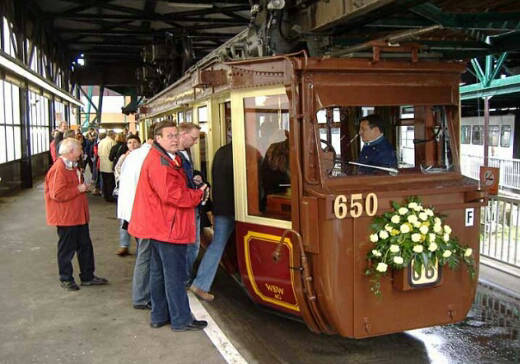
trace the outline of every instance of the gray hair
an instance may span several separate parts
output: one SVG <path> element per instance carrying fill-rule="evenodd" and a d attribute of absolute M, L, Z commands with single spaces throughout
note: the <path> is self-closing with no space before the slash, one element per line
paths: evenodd
<path fill-rule="evenodd" d="M 74 138 L 65 138 L 67 139 L 63 139 L 59 146 L 59 154 L 60 156 L 65 155 L 70 153 L 74 150 L 77 150 L 82 147 L 80 142 Z"/>

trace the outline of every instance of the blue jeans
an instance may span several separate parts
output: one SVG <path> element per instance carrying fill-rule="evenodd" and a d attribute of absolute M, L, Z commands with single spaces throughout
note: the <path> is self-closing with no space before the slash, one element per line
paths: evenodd
<path fill-rule="evenodd" d="M 186 264 L 187 276 L 186 283 L 187 285 L 192 278 L 193 274 L 193 267 L 198 255 L 200 247 L 200 220 L 199 209 L 198 206 L 195 210 L 196 237 L 194 244 L 189 244 L 187 250 L 187 266 Z"/>
<path fill-rule="evenodd" d="M 196 278 L 193 283 L 194 286 L 205 292 L 209 292 L 218 268 L 219 263 L 227 242 L 234 229 L 235 225 L 234 216 L 216 215 L 214 217 L 214 235 L 212 240 L 202 259 L 200 266 L 199 266 Z"/>
<path fill-rule="evenodd" d="M 119 246 L 122 248 L 129 248 L 131 244 L 131 240 L 132 236 L 128 233 L 128 231 L 122 228 L 124 221 L 125 220 L 120 220 L 120 232 L 119 237 L 120 235 L 120 241 Z"/>
<path fill-rule="evenodd" d="M 135 264 L 132 286 L 132 297 L 133 305 L 147 305 L 150 301 L 150 260 L 151 252 L 150 239 L 137 239 L 137 256 Z"/>
<path fill-rule="evenodd" d="M 191 323 L 193 319 L 190 308 L 187 294 L 184 283 L 186 278 L 186 260 L 187 244 L 172 244 L 158 241 L 151 239 L 152 250 L 151 255 L 150 280 L 150 290 L 152 306 L 151 317 L 151 324 L 158 324 L 170 321 L 172 328 L 179 329 Z"/>

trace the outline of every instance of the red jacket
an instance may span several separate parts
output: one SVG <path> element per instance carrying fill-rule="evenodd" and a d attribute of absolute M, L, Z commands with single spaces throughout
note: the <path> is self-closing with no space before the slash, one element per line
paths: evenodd
<path fill-rule="evenodd" d="M 79 192 L 78 185 L 83 182 L 83 178 L 77 167 L 70 169 L 66 168 L 65 163 L 62 158 L 58 158 L 49 171 L 46 176 L 45 183 L 45 196 L 47 224 L 53 226 L 68 226 L 83 225 L 89 223 L 89 212 L 86 194 Z"/>
<path fill-rule="evenodd" d="M 132 215 L 128 230 L 131 235 L 143 239 L 152 239 L 164 242 L 182 244 L 194 243 L 196 234 L 195 223 L 195 207 L 200 203 L 203 196 L 202 190 L 187 189 L 187 183 L 180 158 L 176 156 L 173 160 L 157 143 L 154 143 L 143 164 L 140 175 L 132 211 Z"/>
<path fill-rule="evenodd" d="M 50 144 L 49 146 L 52 159 L 53 164 L 55 163 L 58 157 L 56 154 L 56 152 L 55 141 L 53 140 Z"/>

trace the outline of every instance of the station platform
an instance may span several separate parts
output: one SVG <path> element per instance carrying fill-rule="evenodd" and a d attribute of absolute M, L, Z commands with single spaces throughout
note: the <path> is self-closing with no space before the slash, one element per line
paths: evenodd
<path fill-rule="evenodd" d="M 107 203 L 100 197 L 89 196 L 91 217 L 90 232 L 94 247 L 96 263 L 96 275 L 107 278 L 110 282 L 107 286 L 83 287 L 77 292 L 67 292 L 60 287 L 57 274 L 56 252 L 57 236 L 55 228 L 46 226 L 44 202 L 43 184 L 40 180 L 34 188 L 20 191 L 7 197 L 0 198 L 0 230 L 3 238 L 0 247 L 0 338 L 0 363 L 180 363 L 223 363 L 268 362 L 251 353 L 239 343 L 224 341 L 212 335 L 219 330 L 213 320 L 205 331 L 177 333 L 171 331 L 168 326 L 153 330 L 149 325 L 149 311 L 134 310 L 131 301 L 131 285 L 135 256 L 120 258 L 114 254 L 118 247 L 118 222 L 115 216 L 116 205 Z M 520 297 L 519 277 L 484 264 L 480 268 L 481 279 L 503 291 L 511 297 Z M 197 319 L 204 319 L 204 305 L 191 295 L 191 304 Z M 74 267 L 76 279 L 79 269 L 74 258 Z M 231 352 L 234 344 L 238 354 Z"/>

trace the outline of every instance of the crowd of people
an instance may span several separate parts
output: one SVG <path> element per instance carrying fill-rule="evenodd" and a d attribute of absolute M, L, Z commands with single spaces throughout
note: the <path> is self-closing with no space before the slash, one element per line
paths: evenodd
<path fill-rule="evenodd" d="M 214 193 L 218 208 L 215 213 L 214 238 L 203 258 L 197 274 L 193 274 L 193 266 L 199 251 L 200 239 L 200 209 L 209 200 L 209 188 L 202 175 L 194 169 L 190 149 L 200 138 L 200 126 L 190 123 L 177 125 L 169 120 L 152 125 L 148 133 L 149 138 L 142 144 L 138 136 L 112 132 L 98 133 L 91 128 L 85 135 L 68 129 L 65 122 L 55 131 L 51 153 L 54 164 L 48 172 L 45 182 L 45 199 L 48 225 L 57 226 L 59 279 L 63 288 L 75 292 L 81 288 L 75 282 L 71 264 L 74 254 L 78 256 L 81 285 L 105 285 L 109 280 L 94 275 L 94 253 L 89 234 L 89 214 L 86 193 L 92 190 L 93 195 L 102 195 L 108 203 L 117 201 L 120 238 L 117 254 L 122 257 L 128 255 L 132 237 L 137 241 L 136 259 L 132 284 L 132 304 L 135 309 L 151 309 L 150 326 L 155 329 L 170 324 L 172 331 L 189 331 L 204 329 L 208 322 L 195 319 L 190 309 L 187 293 L 189 289 L 202 300 L 211 301 L 214 297 L 209 292 L 227 241 L 234 228 L 233 174 L 231 144 L 221 147 L 215 156 Z M 86 182 L 83 173 L 88 165 L 93 181 Z"/>

